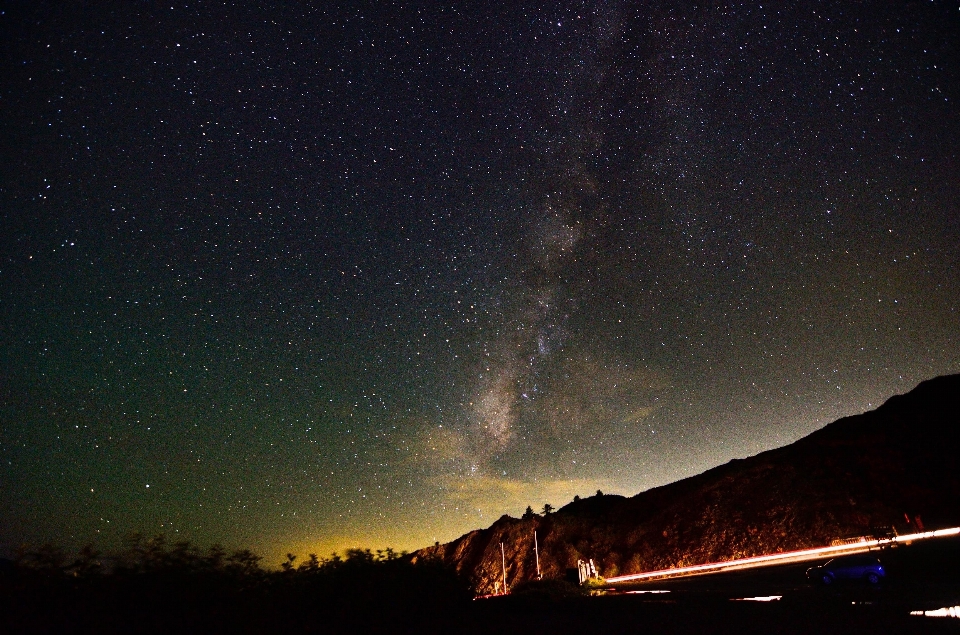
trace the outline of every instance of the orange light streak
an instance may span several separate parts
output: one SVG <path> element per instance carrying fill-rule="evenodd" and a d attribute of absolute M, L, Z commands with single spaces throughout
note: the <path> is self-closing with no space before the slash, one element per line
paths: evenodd
<path fill-rule="evenodd" d="M 611 577 L 604 580 L 608 583 L 615 583 L 675 576 L 692 575 L 715 572 L 725 570 L 747 568 L 814 559 L 827 555 L 837 555 L 863 552 L 878 547 L 938 537 L 953 536 L 960 534 L 960 527 L 896 536 L 889 539 L 869 540 L 851 544 L 807 549 L 706 564 Z"/>

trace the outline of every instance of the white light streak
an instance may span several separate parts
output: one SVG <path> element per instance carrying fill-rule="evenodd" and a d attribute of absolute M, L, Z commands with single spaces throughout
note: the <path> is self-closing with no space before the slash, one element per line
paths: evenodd
<path fill-rule="evenodd" d="M 869 540 L 851 544 L 814 548 L 713 563 L 606 578 L 606 583 L 615 583 L 676 576 L 692 575 L 730 570 L 817 559 L 826 555 L 839 555 L 865 552 L 873 548 L 939 537 L 954 536 L 960 534 L 960 527 L 896 536 L 889 539 Z"/>
<path fill-rule="evenodd" d="M 911 611 L 910 615 L 933 617 L 947 617 L 960 618 L 960 606 L 952 606 L 954 607 L 940 608 L 942 609 L 923 611 Z"/>

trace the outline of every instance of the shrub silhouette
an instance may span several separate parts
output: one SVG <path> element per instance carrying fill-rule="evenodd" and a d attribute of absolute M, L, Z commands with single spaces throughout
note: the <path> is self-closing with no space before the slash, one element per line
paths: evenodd
<path fill-rule="evenodd" d="M 288 632 L 314 632 L 321 623 L 325 629 L 347 627 L 371 630 L 396 630 L 405 624 L 414 630 L 425 624 L 440 624 L 468 605 L 472 595 L 466 582 L 438 560 L 413 562 L 407 555 L 389 548 L 381 550 L 353 549 L 323 559 L 312 553 L 296 567 L 293 553 L 275 570 L 262 569 L 260 557 L 245 549 L 228 554 L 220 544 L 203 551 L 185 541 L 170 543 L 162 535 L 147 539 L 137 534 L 127 540 L 124 550 L 108 559 L 88 545 L 73 560 L 53 544 L 22 552 L 0 579 L 0 629 L 12 632 L 232 632 L 276 632 L 278 623 Z"/>

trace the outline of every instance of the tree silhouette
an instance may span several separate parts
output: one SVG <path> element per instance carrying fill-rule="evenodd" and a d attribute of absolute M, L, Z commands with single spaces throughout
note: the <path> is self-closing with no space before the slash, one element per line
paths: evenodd
<path fill-rule="evenodd" d="M 323 559 L 312 553 L 302 561 L 292 553 L 272 571 L 260 567 L 260 557 L 247 549 L 228 554 L 220 544 L 203 551 L 187 542 L 169 542 L 163 535 L 150 538 L 135 534 L 128 539 L 125 549 L 106 558 L 88 545 L 74 559 L 53 545 L 21 550 L 17 561 L 0 568 L 0 632 L 97 632 L 105 635 L 130 632 L 131 625 L 151 625 L 145 632 L 213 632 L 260 633 L 275 632 L 279 622 L 289 634 L 315 632 L 319 622 L 333 629 L 361 632 L 453 632 L 455 622 L 470 605 L 472 594 L 467 580 L 439 558 L 415 560 L 397 549 L 355 549 Z"/>
<path fill-rule="evenodd" d="M 552 512 L 554 511 L 554 507 L 548 503 L 544 505 L 543 509 L 543 513 L 544 515 L 548 515 Z"/>
<path fill-rule="evenodd" d="M 101 554 L 90 545 L 87 545 L 82 548 L 78 558 L 66 568 L 71 574 L 77 577 L 88 577 L 100 573 L 102 566 L 100 559 Z"/>
<path fill-rule="evenodd" d="M 50 543 L 46 543 L 33 551 L 22 550 L 17 559 L 19 564 L 37 571 L 42 571 L 49 574 L 59 573 L 63 571 L 67 557 L 62 549 Z"/>
<path fill-rule="evenodd" d="M 321 564 L 316 554 L 310 553 L 307 560 L 300 564 L 297 570 L 301 572 L 317 572 L 320 568 Z"/>

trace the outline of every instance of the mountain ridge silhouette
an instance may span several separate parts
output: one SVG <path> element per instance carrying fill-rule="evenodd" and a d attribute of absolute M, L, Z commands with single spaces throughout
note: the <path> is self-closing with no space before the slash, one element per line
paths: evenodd
<path fill-rule="evenodd" d="M 559 578 L 580 559 L 593 559 L 602 576 L 609 576 L 738 558 L 829 544 L 832 540 L 888 532 L 910 533 L 918 530 L 960 525 L 960 414 L 960 377 L 960 373 L 926 380 L 906 394 L 892 396 L 875 410 L 842 418 L 786 446 L 722 464 L 697 475 L 629 496 L 599 495 L 572 501 L 550 514 L 518 519 L 505 515 L 486 528 L 473 530 L 450 542 L 418 550 L 411 557 L 438 559 L 470 577 L 478 593 L 494 592 L 503 578 L 500 543 L 504 542 L 508 587 L 536 577 L 533 531 L 538 533 L 541 572 L 547 578 Z"/>

